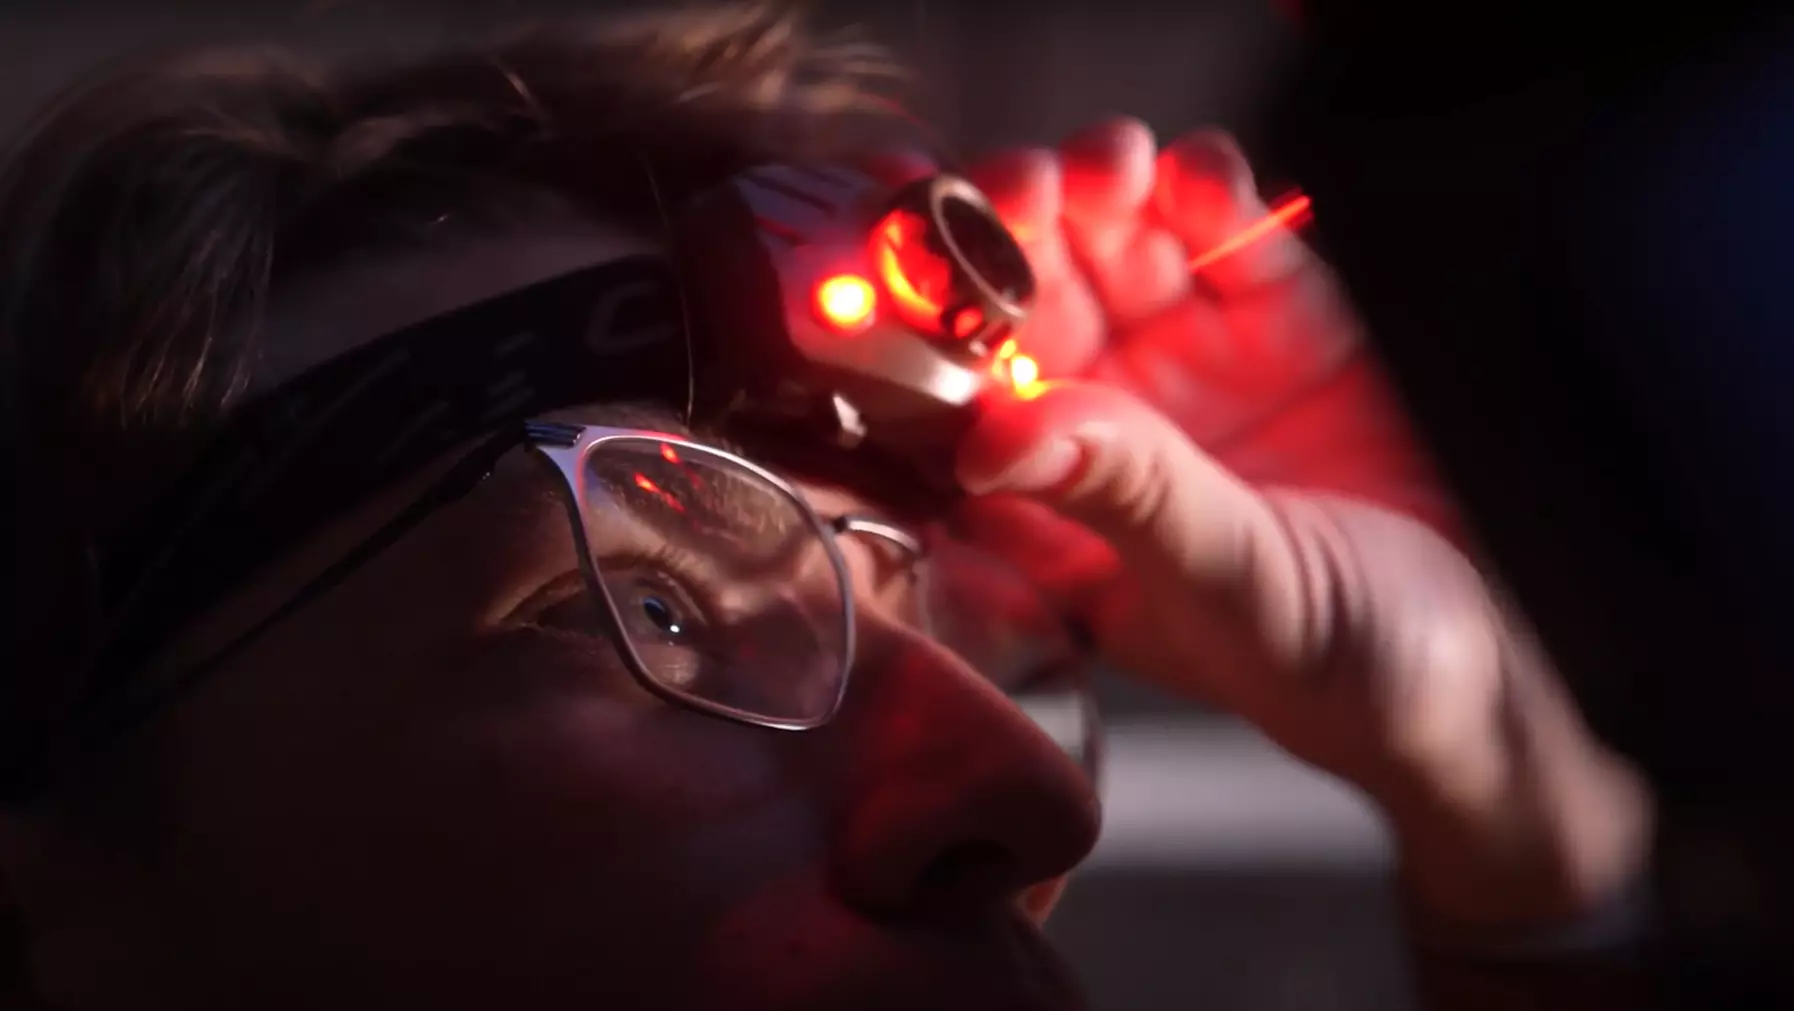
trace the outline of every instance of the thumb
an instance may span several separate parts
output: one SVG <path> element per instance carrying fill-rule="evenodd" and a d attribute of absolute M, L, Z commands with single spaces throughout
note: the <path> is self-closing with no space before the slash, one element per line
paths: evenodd
<path fill-rule="evenodd" d="M 1262 609 L 1267 566 L 1276 567 L 1288 556 L 1270 507 L 1261 497 L 1200 450 L 1174 423 L 1128 393 L 1110 386 L 1067 382 L 1051 385 L 1035 397 L 990 404 L 960 446 L 957 464 L 960 483 L 971 494 L 1014 493 L 1044 503 L 1103 537 L 1142 586 L 1186 589 L 1205 599 L 1218 594 Z"/>

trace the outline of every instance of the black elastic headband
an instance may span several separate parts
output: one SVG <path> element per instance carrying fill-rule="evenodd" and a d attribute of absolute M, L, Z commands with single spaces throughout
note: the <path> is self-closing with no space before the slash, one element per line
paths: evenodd
<path fill-rule="evenodd" d="M 683 400 L 689 375 L 677 274 L 664 255 L 628 255 L 528 286 L 367 341 L 273 387 L 241 407 L 176 489 L 97 551 L 104 623 L 81 667 L 83 707 L 100 708 L 176 633 L 285 552 L 374 494 L 457 449 L 506 426 L 561 408 L 620 399 Z M 43 739 L 32 736 L 0 754 L 0 794 L 12 785 L 12 770 L 34 759 Z M 49 724 L 58 727 L 72 715 L 61 712 Z"/>

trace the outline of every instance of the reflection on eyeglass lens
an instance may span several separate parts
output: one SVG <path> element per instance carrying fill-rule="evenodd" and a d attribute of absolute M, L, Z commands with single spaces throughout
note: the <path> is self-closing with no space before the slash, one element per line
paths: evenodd
<path fill-rule="evenodd" d="M 825 533 L 802 504 L 777 484 L 717 453 L 633 437 L 599 444 L 588 458 L 582 489 L 587 539 L 602 586 L 630 648 L 650 680 L 673 692 L 772 720 L 802 722 L 826 717 L 838 700 L 847 665 L 847 611 L 840 572 Z"/>

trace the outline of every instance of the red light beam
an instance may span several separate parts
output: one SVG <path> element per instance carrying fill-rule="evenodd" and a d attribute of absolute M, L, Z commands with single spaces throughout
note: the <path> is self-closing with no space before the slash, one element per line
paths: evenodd
<path fill-rule="evenodd" d="M 1243 228 L 1227 239 L 1191 260 L 1188 268 L 1193 272 L 1198 272 L 1283 229 L 1294 229 L 1307 221 L 1313 201 L 1305 194 L 1297 193 L 1281 201 L 1264 216 Z"/>

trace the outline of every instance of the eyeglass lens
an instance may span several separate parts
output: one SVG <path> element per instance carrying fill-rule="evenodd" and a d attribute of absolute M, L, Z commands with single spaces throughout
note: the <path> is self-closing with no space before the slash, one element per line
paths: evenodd
<path fill-rule="evenodd" d="M 592 447 L 581 470 L 584 531 L 603 595 L 640 673 L 669 694 L 776 724 L 809 725 L 828 719 L 838 705 L 851 663 L 850 577 L 830 539 L 834 536 L 794 494 L 720 451 L 647 437 L 608 438 Z M 1049 735 L 1095 775 L 1101 734 L 1086 682 L 1087 665 L 1058 616 L 1015 566 L 966 544 L 945 540 L 933 545 L 918 571 L 918 618 L 927 633 L 1002 690 Z"/>
<path fill-rule="evenodd" d="M 601 588 L 642 674 L 670 693 L 761 720 L 799 725 L 824 721 L 838 705 L 849 664 L 848 582 L 828 534 L 804 504 L 778 485 L 721 453 L 646 437 L 620 437 L 595 444 L 581 470 L 586 537 Z"/>

